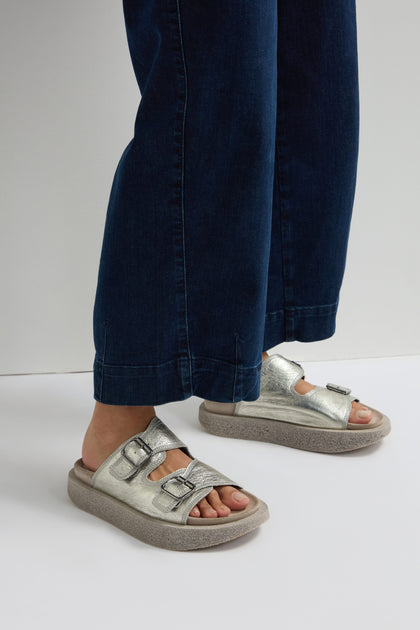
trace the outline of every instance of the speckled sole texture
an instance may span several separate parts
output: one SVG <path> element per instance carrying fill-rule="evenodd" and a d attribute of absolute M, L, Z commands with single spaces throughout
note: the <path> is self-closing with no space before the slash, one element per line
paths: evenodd
<path fill-rule="evenodd" d="M 287 418 L 297 411 L 292 408 L 282 410 L 285 420 L 279 420 L 217 413 L 207 410 L 203 401 L 199 408 L 199 421 L 204 430 L 211 434 L 226 437 L 268 442 L 303 450 L 324 453 L 341 453 L 355 450 L 369 446 L 377 442 L 390 433 L 391 429 L 390 419 L 371 407 L 372 410 L 381 416 L 381 422 L 370 428 L 366 425 L 361 425 L 358 429 L 354 423 L 348 429 L 332 429 L 311 427 L 287 422 Z"/>
<path fill-rule="evenodd" d="M 189 517 L 186 524 L 177 524 L 152 517 L 137 510 L 116 498 L 91 486 L 87 480 L 83 481 L 79 472 L 77 476 L 74 469 L 80 467 L 80 459 L 69 472 L 67 489 L 69 497 L 77 507 L 104 520 L 143 542 L 161 548 L 177 551 L 184 551 L 207 548 L 222 544 L 240 537 L 254 530 L 270 518 L 268 508 L 264 502 L 245 490 L 240 490 L 250 498 L 250 502 L 244 510 L 233 511 L 230 516 L 209 519 Z"/>

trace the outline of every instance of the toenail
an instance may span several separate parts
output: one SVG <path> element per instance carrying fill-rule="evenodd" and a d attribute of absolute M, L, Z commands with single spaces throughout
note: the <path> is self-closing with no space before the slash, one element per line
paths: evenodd
<path fill-rule="evenodd" d="M 247 496 L 239 492 L 234 492 L 232 495 L 233 498 L 238 502 L 242 502 L 246 497 Z"/>
<path fill-rule="evenodd" d="M 372 413 L 368 410 L 359 410 L 357 413 L 357 417 L 360 418 L 366 418 L 370 416 L 371 414 Z"/>
<path fill-rule="evenodd" d="M 192 514 L 195 516 L 199 516 L 200 514 L 200 512 L 198 508 L 196 507 L 194 507 L 192 511 Z"/>

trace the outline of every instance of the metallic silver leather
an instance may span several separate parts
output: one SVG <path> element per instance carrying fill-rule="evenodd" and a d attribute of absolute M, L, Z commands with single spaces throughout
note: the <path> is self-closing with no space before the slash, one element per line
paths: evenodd
<path fill-rule="evenodd" d="M 296 424 L 321 428 L 345 429 L 348 424 L 352 400 L 357 400 L 354 396 L 350 396 L 351 389 L 329 383 L 327 388 L 318 386 L 304 394 L 299 394 L 294 388 L 296 384 L 304 375 L 304 370 L 299 363 L 287 359 L 279 354 L 273 354 L 263 361 L 261 369 L 260 390 L 260 397 L 254 401 L 241 401 L 237 403 L 234 412 L 234 416 L 251 416 L 281 420 Z"/>
<path fill-rule="evenodd" d="M 156 415 L 151 421 L 145 431 L 132 436 L 122 444 L 105 460 L 92 477 L 92 486 L 115 497 L 148 515 L 168 521 L 185 524 L 192 508 L 217 485 L 230 485 L 241 488 L 236 482 L 199 460 L 193 459 L 186 468 L 179 469 L 157 481 L 148 480 L 148 475 L 166 459 L 166 450 L 184 447 L 188 453 L 192 457 L 186 446 Z"/>

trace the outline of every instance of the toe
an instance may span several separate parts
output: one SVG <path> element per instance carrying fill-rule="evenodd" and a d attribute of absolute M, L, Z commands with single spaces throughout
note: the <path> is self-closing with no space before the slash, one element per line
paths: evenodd
<path fill-rule="evenodd" d="M 218 515 L 217 511 L 210 505 L 206 498 L 203 498 L 198 504 L 198 509 L 199 507 L 201 517 L 208 518 L 216 518 Z"/>
<path fill-rule="evenodd" d="M 237 489 L 231 486 L 224 486 L 218 489 L 223 503 L 233 510 L 237 510 L 244 509 L 249 502 L 249 498 L 244 494 Z"/>
<path fill-rule="evenodd" d="M 365 406 L 358 403 L 352 403 L 352 409 L 350 415 L 350 421 L 353 423 L 357 423 L 361 424 L 365 423 L 369 423 L 372 418 L 372 410 Z"/>
<path fill-rule="evenodd" d="M 196 506 L 194 506 L 194 507 L 191 511 L 189 515 L 193 517 L 200 517 L 200 509 Z"/>
<path fill-rule="evenodd" d="M 207 496 L 206 498 L 209 503 L 217 512 L 218 516 L 223 517 L 229 515 L 231 511 L 229 507 L 222 502 L 219 492 L 214 488 Z"/>

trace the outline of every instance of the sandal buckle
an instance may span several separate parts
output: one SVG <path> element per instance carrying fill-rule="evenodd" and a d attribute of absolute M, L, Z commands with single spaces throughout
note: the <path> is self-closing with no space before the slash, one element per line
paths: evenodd
<path fill-rule="evenodd" d="M 301 368 L 302 368 L 302 365 L 296 361 L 292 360 L 289 361 L 292 363 L 293 363 Z"/>
<path fill-rule="evenodd" d="M 326 387 L 330 390 L 344 395 L 348 395 L 351 393 L 351 389 L 341 386 L 330 383 L 327 383 Z"/>
<path fill-rule="evenodd" d="M 191 495 L 196 487 L 196 485 L 187 479 L 185 479 L 182 475 L 178 475 L 167 480 L 161 484 L 162 491 L 169 495 L 169 496 L 177 501 L 176 505 L 173 507 L 177 507 L 182 500 Z M 175 483 L 175 487 L 172 487 L 172 491 L 168 489 L 167 484 L 173 484 Z M 189 488 L 182 493 L 182 486 Z M 177 492 L 177 487 L 181 490 L 181 494 Z"/>
<path fill-rule="evenodd" d="M 121 455 L 135 468 L 139 468 L 143 464 L 145 460 L 149 458 L 152 453 L 152 448 L 143 440 L 139 437 L 136 437 L 126 444 L 121 451 Z M 126 450 L 129 446 L 136 446 L 141 449 L 142 453 L 139 453 L 139 456 L 134 460 L 131 454 L 131 457 Z"/>

